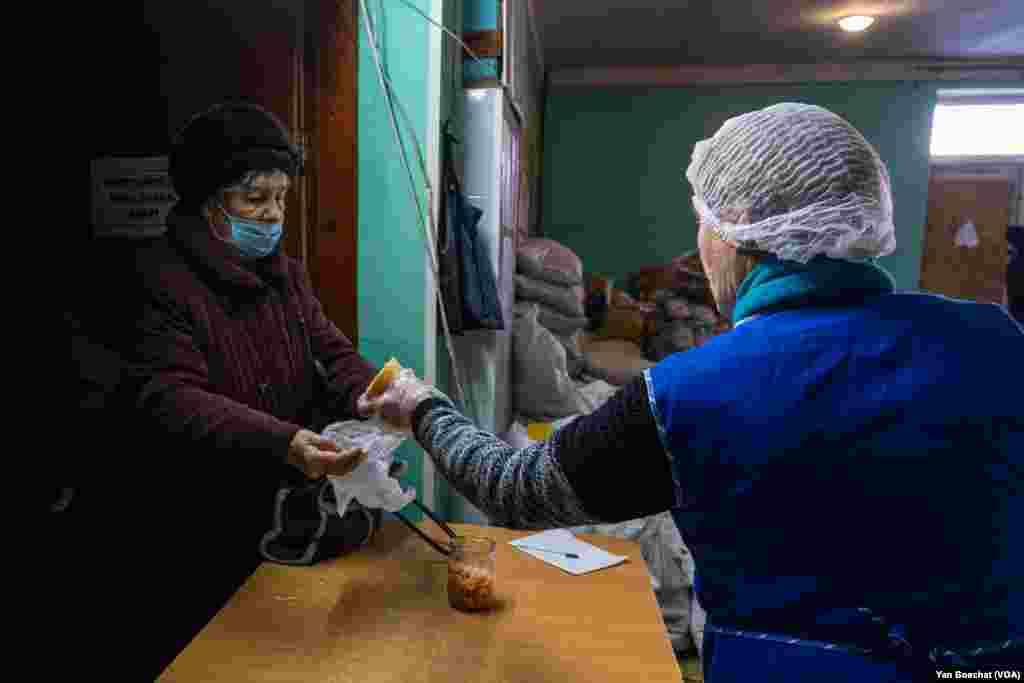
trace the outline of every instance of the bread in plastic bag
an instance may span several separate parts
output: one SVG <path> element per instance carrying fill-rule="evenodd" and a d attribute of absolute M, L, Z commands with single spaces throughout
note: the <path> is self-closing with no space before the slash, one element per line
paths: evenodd
<path fill-rule="evenodd" d="M 394 451 L 406 440 L 406 435 L 391 428 L 376 420 L 363 421 L 353 420 L 330 424 L 321 434 L 343 449 L 361 448 L 367 452 L 367 459 L 353 471 L 343 476 L 328 476 L 335 493 L 339 515 L 344 516 L 349 504 L 353 498 L 366 507 L 396 512 L 412 502 L 416 494 L 415 489 L 402 490 L 398 480 L 389 475 L 389 469 L 394 459 Z"/>

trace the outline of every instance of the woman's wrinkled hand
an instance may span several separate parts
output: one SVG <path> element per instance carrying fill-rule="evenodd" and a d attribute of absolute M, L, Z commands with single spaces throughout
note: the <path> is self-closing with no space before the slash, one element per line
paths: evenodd
<path fill-rule="evenodd" d="M 411 429 L 411 417 L 421 401 L 439 392 L 431 385 L 424 382 L 417 378 L 414 371 L 408 368 L 403 368 L 383 392 L 372 398 L 365 393 L 358 398 L 357 404 L 360 413 L 376 416 L 392 428 L 409 433 Z"/>
<path fill-rule="evenodd" d="M 294 436 L 289 448 L 287 462 L 302 471 L 307 478 L 314 480 L 327 476 L 343 476 L 353 471 L 366 460 L 367 454 L 362 448 L 356 448 L 344 451 L 332 441 L 311 431 L 302 429 Z"/>

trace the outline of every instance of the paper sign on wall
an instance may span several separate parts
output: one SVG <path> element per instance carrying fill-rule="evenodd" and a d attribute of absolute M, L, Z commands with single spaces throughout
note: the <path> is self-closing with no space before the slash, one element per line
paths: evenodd
<path fill-rule="evenodd" d="M 955 238 L 955 245 L 959 247 L 964 247 L 973 248 L 978 246 L 979 240 L 976 228 L 972 221 L 968 220 L 957 230 Z"/>
<path fill-rule="evenodd" d="M 166 218 L 170 209 L 177 200 L 168 174 L 168 157 L 104 157 L 92 161 L 92 209 L 94 234 L 98 236 L 125 237 L 151 237 L 161 235 L 166 229 Z"/>

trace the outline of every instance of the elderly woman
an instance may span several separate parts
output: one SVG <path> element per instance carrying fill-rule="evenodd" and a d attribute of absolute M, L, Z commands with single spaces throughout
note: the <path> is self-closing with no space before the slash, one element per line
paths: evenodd
<path fill-rule="evenodd" d="M 146 572 L 164 571 L 174 562 L 184 573 L 150 599 L 166 598 L 151 617 L 164 634 L 152 639 L 158 668 L 183 646 L 262 560 L 258 551 L 275 518 L 275 495 L 282 480 L 298 486 L 328 474 L 345 475 L 366 457 L 360 451 L 344 452 L 318 434 L 328 421 L 364 417 L 355 404 L 376 373 L 322 311 L 302 266 L 280 250 L 290 183 L 300 170 L 301 157 L 281 123 L 265 110 L 250 104 L 221 104 L 196 116 L 179 133 L 170 153 L 170 174 L 180 200 L 169 215 L 167 236 L 142 249 L 135 260 L 139 285 L 129 389 L 149 452 L 160 449 L 158 476 L 162 499 L 154 502 L 169 519 L 158 528 L 165 554 Z M 356 534 L 355 544 L 365 543 L 375 527 L 374 516 L 355 505 L 342 532 Z"/>
<path fill-rule="evenodd" d="M 786 103 L 730 119 L 711 139 L 697 143 L 687 173 L 699 222 L 697 241 L 718 307 L 736 326 L 702 347 L 668 357 L 595 411 L 567 425 L 545 441 L 517 451 L 467 421 L 444 395 L 405 372 L 384 395 L 361 404 L 414 435 L 451 484 L 501 526 L 534 529 L 615 522 L 670 510 L 697 566 L 696 591 L 708 614 L 703 653 L 706 681 L 912 681 L 941 669 L 1020 668 L 1024 630 L 1024 547 L 1019 526 L 1024 516 L 1024 415 L 1016 396 L 1024 382 L 1024 334 L 1000 307 L 893 291 L 892 281 L 872 260 L 895 249 L 890 186 L 885 166 L 872 146 L 844 119 L 818 107 Z"/>

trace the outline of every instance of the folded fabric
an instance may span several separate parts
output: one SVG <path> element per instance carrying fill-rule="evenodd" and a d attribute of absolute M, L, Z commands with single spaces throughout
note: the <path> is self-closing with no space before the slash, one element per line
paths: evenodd
<path fill-rule="evenodd" d="M 542 303 L 569 317 L 580 317 L 584 315 L 584 290 L 582 285 L 557 285 L 522 274 L 515 274 L 515 294 L 518 299 L 533 302 Z"/>

